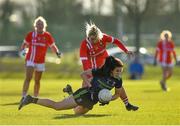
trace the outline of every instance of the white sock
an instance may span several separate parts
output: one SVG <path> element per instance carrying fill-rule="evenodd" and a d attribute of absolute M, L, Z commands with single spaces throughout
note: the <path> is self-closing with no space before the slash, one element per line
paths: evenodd
<path fill-rule="evenodd" d="M 126 99 L 123 99 L 123 101 L 126 107 L 128 104 L 129 103 L 128 98 L 124 98 Z"/>
<path fill-rule="evenodd" d="M 26 97 L 26 93 L 24 92 L 23 91 L 22 97 Z"/>

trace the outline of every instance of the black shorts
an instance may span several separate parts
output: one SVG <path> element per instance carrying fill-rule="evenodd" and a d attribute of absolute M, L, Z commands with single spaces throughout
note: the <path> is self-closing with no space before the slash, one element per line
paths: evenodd
<path fill-rule="evenodd" d="M 92 97 L 91 94 L 91 92 L 86 88 L 81 88 L 79 89 L 73 93 L 73 96 L 77 104 L 82 106 L 91 110 L 93 107 L 97 102 L 98 101 L 93 101 L 91 97 Z"/>

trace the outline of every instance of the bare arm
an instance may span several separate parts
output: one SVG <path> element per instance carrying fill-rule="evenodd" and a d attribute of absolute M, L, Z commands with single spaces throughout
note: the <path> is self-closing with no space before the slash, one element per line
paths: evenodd
<path fill-rule="evenodd" d="M 158 50 L 156 49 L 154 57 L 154 66 L 158 65 L 157 64 L 157 60 L 156 62 L 158 54 Z"/>
<path fill-rule="evenodd" d="M 118 97 L 119 99 L 120 93 L 120 89 L 122 88 L 115 88 L 115 92 L 113 96 L 112 97 L 111 101 L 113 101 L 117 99 Z"/>
<path fill-rule="evenodd" d="M 115 88 L 115 93 L 112 97 L 112 101 L 115 100 L 120 97 L 122 100 L 126 99 L 127 97 L 127 95 L 123 86 L 120 88 Z"/>
<path fill-rule="evenodd" d="M 134 54 L 131 50 L 130 52 L 121 41 L 117 39 L 114 39 L 113 45 L 114 43 L 116 45 L 121 49 L 127 54 L 128 54 L 129 57 L 134 56 Z"/>
<path fill-rule="evenodd" d="M 28 43 L 24 40 L 20 48 L 20 51 L 24 50 L 24 49 L 29 47 Z"/>
<path fill-rule="evenodd" d="M 80 54 L 80 60 L 81 60 L 84 71 L 85 71 L 91 68 L 91 63 L 89 58 L 88 57 L 88 49 L 85 41 L 84 40 L 81 44 L 79 51 L 81 52 L 79 52 Z"/>
<path fill-rule="evenodd" d="M 87 70 L 81 73 L 81 77 L 85 83 L 86 83 L 87 87 L 91 87 L 91 85 L 90 81 L 88 77 L 88 75 L 92 75 L 92 70 L 90 69 Z"/>
<path fill-rule="evenodd" d="M 173 49 L 173 55 L 176 62 L 177 64 L 177 58 L 176 53 Z"/>
<path fill-rule="evenodd" d="M 61 57 L 61 53 L 60 53 L 58 48 L 55 43 L 50 46 L 50 47 L 52 51 L 52 52 L 56 53 L 56 55 L 60 58 Z"/>

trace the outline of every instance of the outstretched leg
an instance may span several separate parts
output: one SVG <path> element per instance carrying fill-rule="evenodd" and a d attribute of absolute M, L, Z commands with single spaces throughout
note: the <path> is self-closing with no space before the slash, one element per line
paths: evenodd
<path fill-rule="evenodd" d="M 56 110 L 64 110 L 71 109 L 77 106 L 77 104 L 74 99 L 73 96 L 69 96 L 69 97 L 62 100 L 63 101 L 56 102 L 49 99 L 42 99 L 33 97 L 29 95 L 19 104 L 22 106 L 20 109 L 24 106 L 29 104 L 32 103 L 33 103 L 43 106 L 50 108 L 52 108 Z"/>
<path fill-rule="evenodd" d="M 73 96 L 68 96 L 70 97 L 66 98 L 59 102 L 55 102 L 51 100 L 47 99 L 38 99 L 37 104 L 39 104 L 39 105 L 55 109 L 56 110 L 64 110 L 71 109 L 77 106 L 77 104 L 74 99 Z"/>

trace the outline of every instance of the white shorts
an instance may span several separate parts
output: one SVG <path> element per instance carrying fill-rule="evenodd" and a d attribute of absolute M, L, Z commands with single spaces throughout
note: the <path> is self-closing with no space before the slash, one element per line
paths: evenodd
<path fill-rule="evenodd" d="M 36 71 L 45 71 L 45 64 L 44 63 L 40 64 L 36 63 L 33 62 L 28 60 L 27 62 L 26 60 L 26 66 L 30 66 L 34 67 Z"/>
<path fill-rule="evenodd" d="M 168 64 L 164 62 L 160 62 L 160 65 L 163 67 L 173 67 L 174 65 L 174 63 L 172 63 Z"/>

